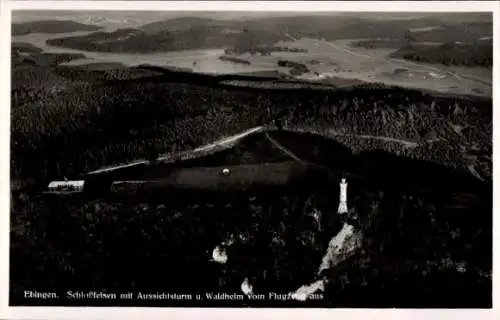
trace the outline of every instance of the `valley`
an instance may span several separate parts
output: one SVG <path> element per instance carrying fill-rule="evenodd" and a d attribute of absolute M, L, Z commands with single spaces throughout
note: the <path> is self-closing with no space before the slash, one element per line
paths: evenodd
<path fill-rule="evenodd" d="M 247 74 L 267 72 L 274 72 L 281 77 L 291 78 L 306 82 L 337 83 L 336 79 L 393 85 L 438 91 L 445 93 L 490 96 L 492 92 L 492 68 L 478 65 L 459 65 L 422 62 L 415 61 L 412 54 L 431 55 L 429 48 L 440 48 L 450 36 L 454 39 L 477 40 L 479 46 L 487 46 L 487 36 L 491 33 L 485 23 L 470 23 L 469 32 L 461 34 L 462 30 L 453 25 L 439 28 L 424 26 L 432 21 L 424 19 L 401 22 L 388 21 L 386 25 L 371 25 L 372 21 L 342 17 L 329 31 L 323 24 L 328 20 L 323 16 L 316 25 L 300 33 L 294 26 L 301 18 L 252 19 L 241 22 L 228 20 L 196 19 L 187 17 L 124 28 L 113 29 L 112 25 L 106 25 L 104 31 L 92 32 L 87 31 L 63 32 L 58 34 L 48 33 L 33 33 L 13 36 L 12 41 L 31 44 L 45 53 L 66 53 L 83 54 L 86 58 L 74 59 L 61 65 L 84 66 L 88 64 L 114 65 L 118 63 L 127 66 L 149 65 L 184 69 L 207 74 Z M 301 74 L 291 74 L 290 69 L 279 67 L 277 62 L 284 59 L 304 64 L 309 71 Z M 342 27 L 341 22 L 356 21 L 360 28 L 375 27 L 371 32 L 371 38 L 359 38 L 359 33 L 349 25 Z M 252 48 L 262 48 L 271 45 L 278 46 L 289 50 L 266 54 L 244 53 Z M 394 28 L 400 32 L 400 36 L 390 40 L 378 38 L 385 32 L 386 28 Z M 406 33 L 417 39 L 413 47 L 422 49 L 408 49 L 407 40 L 403 39 L 405 27 L 410 27 Z M 233 47 L 238 48 L 238 53 L 230 53 L 226 58 L 225 50 Z M 458 51 L 450 54 L 463 54 Z M 480 59 L 471 55 L 471 59 Z"/>

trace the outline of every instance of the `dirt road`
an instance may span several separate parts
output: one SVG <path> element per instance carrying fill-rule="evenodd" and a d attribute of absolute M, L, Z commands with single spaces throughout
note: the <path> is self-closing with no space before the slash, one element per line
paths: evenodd
<path fill-rule="evenodd" d="M 403 144 L 405 147 L 412 148 L 417 147 L 418 143 L 414 141 L 400 139 L 382 136 L 352 134 L 335 131 L 334 129 L 329 129 L 331 130 L 326 129 L 322 131 L 311 128 L 287 128 L 286 131 L 301 132 L 306 132 L 313 133 L 318 135 L 330 137 L 333 136 L 339 136 L 352 137 L 364 139 L 369 139 L 378 140 Z"/>
<path fill-rule="evenodd" d="M 235 135 L 223 138 L 209 144 L 198 147 L 193 150 L 182 152 L 176 155 L 169 153 L 163 155 L 157 158 L 157 161 L 164 162 L 170 162 L 176 160 L 184 160 L 198 157 L 217 151 L 232 147 L 234 143 L 247 136 L 264 130 L 264 126 L 258 126 Z M 336 136 L 350 136 L 365 139 L 371 139 L 394 142 L 403 144 L 407 147 L 413 148 L 419 145 L 415 142 L 411 141 L 379 136 L 363 135 L 349 134 L 338 132 L 334 130 L 328 131 L 328 135 Z M 149 160 L 141 159 L 128 163 L 104 168 L 89 172 L 87 174 L 93 175 L 125 168 L 149 163 Z M 303 162 L 292 154 L 291 154 L 276 141 L 267 135 L 265 136 L 276 146 L 283 151 L 288 154 L 297 161 Z M 304 131 L 316 133 L 321 135 L 325 133 L 317 132 L 313 129 L 290 129 L 290 131 L 296 131 L 300 132 Z"/>
<path fill-rule="evenodd" d="M 249 135 L 263 130 L 263 126 L 258 126 L 247 130 L 241 133 L 220 139 L 207 145 L 201 146 L 193 150 L 182 152 L 180 154 L 174 155 L 169 153 L 159 156 L 156 161 L 168 162 L 177 159 L 183 160 L 193 158 L 204 155 L 208 153 L 224 149 L 229 148 L 236 142 L 241 139 Z M 126 164 L 122 164 L 110 167 L 107 167 L 86 173 L 90 175 L 113 171 L 115 170 L 149 163 L 149 161 L 144 159 L 134 161 Z"/>
<path fill-rule="evenodd" d="M 332 130 L 330 133 L 331 135 L 346 136 L 354 137 L 363 139 L 382 140 L 380 141 L 394 142 L 402 144 L 406 147 L 413 148 L 418 146 L 418 143 L 408 140 L 398 139 L 389 137 L 381 136 L 366 135 L 348 134 L 337 132 Z"/>

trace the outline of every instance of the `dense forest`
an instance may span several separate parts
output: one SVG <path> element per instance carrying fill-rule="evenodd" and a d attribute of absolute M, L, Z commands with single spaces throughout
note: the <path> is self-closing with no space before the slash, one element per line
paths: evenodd
<path fill-rule="evenodd" d="M 138 53 L 145 53 L 187 50 L 222 48 L 235 47 L 242 51 L 249 51 L 254 47 L 266 45 L 271 45 L 279 41 L 283 41 L 288 39 L 287 37 L 278 33 L 268 32 L 261 30 L 249 29 L 239 30 L 229 33 L 226 32 L 226 28 L 218 27 L 195 26 L 186 29 L 176 30 L 167 30 L 156 33 L 148 33 L 140 29 L 121 29 L 111 32 L 98 32 L 87 35 L 51 39 L 47 41 L 49 45 L 88 51 L 105 52 Z"/>
<path fill-rule="evenodd" d="M 253 47 L 243 46 L 236 46 L 232 48 L 225 49 L 225 54 L 241 54 L 246 53 L 266 55 L 270 55 L 274 52 L 287 52 L 302 53 L 306 53 L 309 51 L 304 48 L 291 48 L 287 46 L 265 45 L 257 45 Z"/>
<path fill-rule="evenodd" d="M 335 194 L 338 190 L 314 190 L 304 184 L 300 193 L 296 187 L 251 190 L 245 194 L 222 197 L 216 195 L 164 194 L 161 200 L 141 199 L 132 196 L 83 202 L 63 198 L 18 202 L 13 212 L 14 228 L 12 234 L 10 302 L 16 305 L 37 304 L 41 305 L 144 306 L 312 307 L 433 308 L 491 308 L 491 200 L 465 197 L 466 209 L 447 208 L 440 197 L 397 189 L 389 189 L 351 180 L 352 209 L 359 214 L 364 233 L 363 250 L 325 275 L 331 280 L 324 293 L 325 299 L 305 302 L 264 300 L 218 301 L 92 300 L 70 300 L 65 297 L 66 290 L 93 290 L 96 286 L 109 293 L 173 291 L 186 294 L 211 291 L 240 292 L 241 281 L 246 277 L 253 279 L 255 293 L 288 292 L 314 279 L 314 275 L 329 239 L 338 231 L 342 221 L 332 212 L 337 205 Z M 228 237 L 236 240 L 228 250 L 229 262 L 223 266 L 209 261 L 212 249 Z M 22 300 L 22 292 L 27 285 L 60 293 L 60 299 Z M 322 231 L 311 214 L 313 207 L 323 213 Z M 483 200 L 482 207 L 473 203 Z"/>
<path fill-rule="evenodd" d="M 493 65 L 493 49 L 492 42 L 477 42 L 472 44 L 454 44 L 454 43 L 439 45 L 441 46 L 410 45 L 404 46 L 393 53 L 389 56 L 396 58 L 401 58 L 418 62 L 435 63 L 447 65 L 477 66 L 490 67 Z"/>
<path fill-rule="evenodd" d="M 12 51 L 11 57 L 13 66 L 17 67 L 21 70 L 36 68 L 41 71 L 41 68 L 48 67 L 54 67 L 62 63 L 71 61 L 77 59 L 84 59 L 85 55 L 77 53 L 57 53 L 59 54 L 50 53 L 34 52 L 28 55 L 23 54 L 23 51 Z"/>
<path fill-rule="evenodd" d="M 20 35 L 24 35 L 32 33 L 53 33 L 55 34 L 60 33 L 80 31 L 96 31 L 102 29 L 102 27 L 93 25 L 89 25 L 66 20 L 49 20 L 45 21 L 35 21 L 24 23 L 16 23 L 12 24 L 12 36 Z"/>
<path fill-rule="evenodd" d="M 223 55 L 225 56 L 220 56 L 218 59 L 222 61 L 227 61 L 239 64 L 248 65 L 252 64 L 251 63 L 250 61 L 243 59 L 231 56 Z"/>
<path fill-rule="evenodd" d="M 120 68 L 113 71 L 91 70 L 79 73 L 71 72 L 72 68 L 33 67 L 14 68 L 12 92 L 12 178 L 37 181 L 72 175 L 104 166 L 146 157 L 146 146 L 153 144 L 161 152 L 190 149 L 225 135 L 233 134 L 262 123 L 268 107 L 295 128 L 316 126 L 319 131 L 331 128 L 353 135 L 338 136 L 351 148 L 372 147 L 396 148 L 394 152 L 458 167 L 474 166 L 482 175 L 491 176 L 491 125 L 492 121 L 491 100 L 472 97 L 441 96 L 412 90 L 373 84 L 334 90 L 297 89 L 293 90 L 247 88 L 221 84 L 214 80 L 208 86 L 205 81 L 193 82 L 197 76 L 190 75 L 182 84 L 182 72 L 148 78 L 152 73 L 146 70 Z M 356 139 L 355 135 L 367 135 L 387 137 L 415 142 L 418 146 L 406 149 L 403 143 L 383 143 L 377 140 Z M 138 79 L 109 82 L 129 77 Z"/>
<path fill-rule="evenodd" d="M 349 45 L 353 47 L 359 47 L 369 49 L 376 49 L 380 48 L 385 49 L 398 49 L 408 44 L 408 40 L 402 39 L 390 39 L 384 40 L 377 39 L 373 40 L 359 40 L 351 42 Z"/>

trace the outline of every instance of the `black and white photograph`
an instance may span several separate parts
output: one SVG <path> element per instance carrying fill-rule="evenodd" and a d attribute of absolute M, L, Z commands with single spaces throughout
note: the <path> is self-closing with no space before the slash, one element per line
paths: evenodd
<path fill-rule="evenodd" d="M 493 308 L 493 11 L 451 12 L 409 11 L 387 12 L 330 10 L 317 12 L 244 10 L 171 11 L 166 4 L 163 10 L 89 10 L 18 9 L 10 11 L 10 213 L 8 302 L 10 307 L 307 308 L 410 308 L 414 309 Z"/>

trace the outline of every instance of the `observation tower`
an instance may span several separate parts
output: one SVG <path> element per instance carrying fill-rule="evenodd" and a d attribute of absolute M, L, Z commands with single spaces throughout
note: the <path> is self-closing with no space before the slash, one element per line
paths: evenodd
<path fill-rule="evenodd" d="M 340 185 L 340 197 L 339 201 L 338 214 L 344 214 L 348 212 L 347 203 L 347 183 L 345 178 L 342 178 Z"/>

